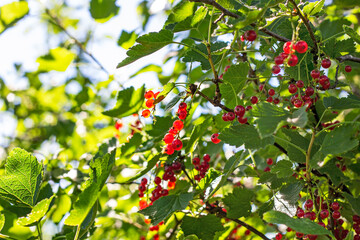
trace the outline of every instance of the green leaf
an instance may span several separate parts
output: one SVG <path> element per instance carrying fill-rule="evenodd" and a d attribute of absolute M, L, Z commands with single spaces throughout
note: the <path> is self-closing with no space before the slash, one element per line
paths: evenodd
<path fill-rule="evenodd" d="M 90 5 L 90 12 L 92 17 L 99 22 L 103 23 L 107 21 L 118 13 L 119 9 L 119 8 L 116 4 L 116 0 L 91 0 Z"/>
<path fill-rule="evenodd" d="M 221 175 L 221 173 L 220 172 L 213 169 L 209 169 L 208 173 L 205 176 L 197 185 L 196 188 L 197 191 L 201 193 Z"/>
<path fill-rule="evenodd" d="M 247 217 L 250 215 L 251 211 L 251 201 L 254 195 L 254 193 L 248 189 L 244 188 L 244 189 L 237 187 L 239 188 L 234 188 L 232 193 L 225 196 L 223 199 L 224 204 L 227 206 L 227 217 L 236 219 L 242 217 Z"/>
<path fill-rule="evenodd" d="M 42 179 L 43 173 L 42 165 L 38 162 L 36 158 L 26 151 L 19 148 L 14 148 L 10 153 L 7 159 L 5 167 L 5 175 L 1 176 L 0 181 L 0 197 L 18 206 L 23 207 L 29 207 L 31 208 L 35 206 L 39 191 Z"/>
<path fill-rule="evenodd" d="M 360 198 L 355 198 L 349 194 L 345 192 L 343 194 L 350 204 L 352 208 L 357 215 L 360 215 Z"/>
<path fill-rule="evenodd" d="M 132 46 L 134 45 L 137 37 L 137 34 L 134 32 L 136 31 L 128 32 L 124 30 L 122 31 L 117 43 L 118 45 L 127 50 Z"/>
<path fill-rule="evenodd" d="M 223 231 L 225 230 L 222 224 L 220 219 L 213 215 L 209 215 L 202 217 L 196 218 L 194 217 L 184 216 L 183 221 L 181 225 L 181 229 L 183 230 L 185 236 L 192 235 L 192 234 L 196 235 L 199 239 L 207 240 L 211 240 L 214 239 L 215 233 L 218 232 Z"/>
<path fill-rule="evenodd" d="M 224 75 L 223 78 L 223 82 L 220 86 L 220 90 L 222 94 L 222 95 L 226 102 L 228 107 L 232 108 L 235 107 L 236 103 L 236 99 L 238 98 L 238 95 L 245 85 L 247 78 L 249 67 L 247 63 L 243 62 L 236 65 L 232 65 Z"/>
<path fill-rule="evenodd" d="M 211 119 L 209 118 L 200 123 L 199 124 L 194 126 L 190 136 L 190 138 L 185 148 L 185 152 L 191 153 L 196 149 L 196 145 L 199 139 L 203 136 L 211 122 Z"/>
<path fill-rule="evenodd" d="M 259 10 L 255 9 L 250 11 L 246 13 L 246 18 L 243 20 L 236 23 L 235 26 L 237 29 L 241 29 L 247 26 L 261 18 L 261 17 L 264 13 L 266 9 L 265 8 L 261 10 Z"/>
<path fill-rule="evenodd" d="M 160 73 L 162 72 L 162 68 L 160 66 L 152 64 L 150 64 L 146 66 L 141 68 L 141 69 L 129 77 L 131 78 L 135 77 L 135 76 L 140 74 L 142 73 L 149 72 L 153 72 Z"/>
<path fill-rule="evenodd" d="M 332 96 L 328 97 L 326 97 L 323 99 L 323 103 L 326 108 L 336 109 L 338 110 L 342 110 L 354 108 L 360 108 L 360 99 L 355 96 L 351 95 L 346 98 L 337 98 Z"/>
<path fill-rule="evenodd" d="M 233 146 L 239 147 L 245 144 L 245 148 L 249 149 L 253 149 L 264 148 L 268 145 L 274 144 L 274 140 L 272 136 L 271 136 L 261 139 L 258 133 L 253 125 L 241 124 L 236 124 L 226 129 L 219 134 L 219 139 L 220 139 L 226 143 Z"/>
<path fill-rule="evenodd" d="M 343 25 L 343 28 L 346 34 L 350 36 L 353 40 L 359 44 L 360 44 L 360 36 L 355 30 L 350 27 L 346 25 Z"/>
<path fill-rule="evenodd" d="M 172 214 L 177 211 L 180 211 L 185 209 L 193 198 L 193 193 L 182 193 L 184 194 L 174 195 L 170 195 L 159 198 L 158 200 L 153 203 L 154 204 L 138 212 L 142 214 L 150 217 L 153 225 L 157 225 L 159 223 L 163 220 L 167 219 Z"/>
<path fill-rule="evenodd" d="M 141 36 L 135 41 L 139 43 L 140 44 L 135 45 L 128 50 L 127 53 L 128 57 L 118 64 L 117 67 L 118 68 L 125 66 L 143 57 L 155 52 L 169 44 L 172 43 L 173 39 L 173 33 L 170 31 L 166 30 L 162 30 L 159 32 L 152 32 Z"/>
<path fill-rule="evenodd" d="M 12 26 L 18 21 L 28 14 L 29 10 L 28 3 L 25 1 L 17 1 L 19 2 L 14 2 L 7 4 L 3 5 L 0 9 L 0 34 L 8 28 Z"/>
<path fill-rule="evenodd" d="M 173 121 L 171 117 L 156 117 L 156 121 L 154 125 L 153 124 L 152 129 L 147 132 L 151 137 L 156 138 L 163 138 L 173 124 Z"/>
<path fill-rule="evenodd" d="M 156 104 L 162 101 L 175 87 L 175 83 L 173 82 L 168 82 L 163 88 L 163 89 L 159 94 L 154 102 L 154 104 Z"/>
<path fill-rule="evenodd" d="M 320 173 L 328 175 L 334 185 L 337 186 L 341 183 L 348 179 L 336 165 L 336 160 L 334 159 L 331 160 L 325 163 L 325 165 L 318 169 L 318 170 Z"/>
<path fill-rule="evenodd" d="M 142 87 L 136 90 L 132 87 L 123 90 L 118 92 L 117 98 L 117 102 L 114 108 L 110 110 L 103 112 L 103 114 L 111 117 L 115 117 L 120 118 L 132 115 L 133 113 L 137 113 L 141 108 L 144 102 L 144 98 L 145 90 L 143 85 Z"/>
<path fill-rule="evenodd" d="M 57 71 L 64 72 L 75 58 L 76 54 L 75 54 L 69 50 L 65 49 L 66 48 L 56 47 L 58 48 L 50 49 L 49 54 L 40 57 L 35 61 L 39 64 L 38 71 L 42 72 L 46 72 L 54 70 Z"/>
<path fill-rule="evenodd" d="M 305 6 L 304 5 L 303 11 L 306 15 L 310 16 L 311 15 L 315 15 L 320 12 L 323 8 L 325 1 L 326 0 L 322 0 L 320 1 L 312 2 L 310 3 Z"/>
<path fill-rule="evenodd" d="M 305 127 L 308 121 L 308 115 L 306 110 L 307 108 L 308 107 L 304 106 L 299 109 L 295 111 L 294 112 L 291 117 L 287 118 L 286 121 L 290 124 L 298 127 L 303 128 Z"/>
<path fill-rule="evenodd" d="M 38 222 L 45 216 L 49 209 L 54 196 L 52 196 L 52 197 L 44 199 L 36 204 L 32 210 L 26 217 L 22 217 L 17 220 L 18 224 L 25 226 L 30 226 Z"/>
<path fill-rule="evenodd" d="M 291 176 L 293 173 L 294 172 L 292 168 L 293 164 L 289 161 L 285 160 L 282 160 L 278 162 L 277 161 L 276 165 L 271 168 L 271 173 L 272 173 L 276 174 L 279 178 L 283 178 Z"/>
<path fill-rule="evenodd" d="M 301 135 L 296 131 L 291 130 L 287 129 L 281 129 L 281 131 L 278 131 L 284 134 L 283 138 L 287 140 L 300 148 L 305 152 L 306 152 L 310 142 L 309 140 Z M 286 149 L 288 153 L 289 159 L 294 162 L 303 163 L 305 163 L 306 159 L 306 158 L 305 154 L 298 149 L 284 141 L 281 141 L 279 138 L 275 141 L 278 143 Z M 315 152 L 317 151 L 312 151 L 312 156 Z"/>
<path fill-rule="evenodd" d="M 259 183 L 263 183 L 263 184 L 267 183 L 271 183 L 270 184 L 271 189 L 276 189 L 280 188 L 285 181 L 286 180 L 282 178 L 278 178 L 277 175 L 270 172 L 264 172 L 260 177 L 258 181 Z"/>
<path fill-rule="evenodd" d="M 55 203 L 57 207 L 55 208 L 54 212 L 52 212 L 51 216 L 51 220 L 55 223 L 59 223 L 62 219 L 64 215 L 70 211 L 71 207 L 71 200 L 70 196 L 63 192 L 63 190 L 61 190 L 61 194 L 57 193 L 58 198 L 57 198 Z"/>
<path fill-rule="evenodd" d="M 342 18 L 335 18 L 333 19 L 327 19 L 321 22 L 319 26 L 319 30 L 321 31 L 322 38 L 325 39 L 329 38 L 343 31 L 343 25 L 351 25 L 351 23 L 349 20 Z M 325 46 L 324 50 L 327 50 Z"/>
<path fill-rule="evenodd" d="M 304 186 L 304 183 L 297 181 L 298 182 L 288 184 L 283 186 L 280 190 L 281 198 L 290 204 L 296 204 L 299 199 L 299 194 L 302 190 Z"/>
<path fill-rule="evenodd" d="M 142 135 L 139 133 L 137 133 L 133 135 L 133 137 L 128 141 L 130 142 L 125 143 L 121 148 L 121 156 L 127 158 L 125 157 L 129 157 L 134 154 L 134 151 L 141 145 L 142 141 Z"/>
<path fill-rule="evenodd" d="M 0 232 L 4 226 L 5 222 L 5 215 L 1 213 L 0 214 Z"/>
<path fill-rule="evenodd" d="M 330 235 L 332 236 L 331 232 L 314 222 L 308 219 L 297 219 L 290 217 L 284 213 L 279 212 L 275 211 L 271 211 L 264 214 L 264 220 L 270 223 L 277 224 L 284 224 L 289 227 L 295 231 L 300 232 L 305 234 L 324 235 Z"/>
<path fill-rule="evenodd" d="M 164 110 L 166 111 L 170 111 L 186 93 L 186 91 L 182 91 L 173 98 L 171 99 L 173 100 L 169 100 L 171 101 L 167 104 L 166 105 Z"/>
<path fill-rule="evenodd" d="M 111 171 L 114 164 L 116 152 L 116 148 L 114 148 L 111 141 L 108 143 L 103 143 L 99 148 L 99 150 L 90 164 L 91 170 L 90 174 L 90 178 L 84 183 L 82 192 L 80 194 L 77 200 L 74 204 L 69 216 L 65 220 L 66 225 L 74 226 L 81 225 L 96 202 L 101 190 L 107 179 Z"/>
<path fill-rule="evenodd" d="M 132 182 L 137 179 L 141 177 L 151 170 L 156 164 L 159 160 L 160 158 L 160 154 L 159 154 L 157 155 L 156 155 L 148 161 L 146 167 L 143 169 L 133 177 L 122 182 L 120 182 L 120 184 L 124 183 L 128 183 Z"/>
<path fill-rule="evenodd" d="M 353 40 L 351 39 L 347 39 L 339 41 L 338 41 L 334 38 L 326 42 L 325 46 L 324 51 L 330 58 L 336 58 L 341 56 L 347 54 L 355 52 L 355 44 Z"/>
<path fill-rule="evenodd" d="M 174 7 L 172 12 L 169 16 L 165 24 L 166 25 L 173 23 L 181 22 L 182 21 L 189 17 L 194 15 L 194 9 L 195 3 L 193 2 L 184 1 L 186 2 L 181 2 L 177 5 Z"/>

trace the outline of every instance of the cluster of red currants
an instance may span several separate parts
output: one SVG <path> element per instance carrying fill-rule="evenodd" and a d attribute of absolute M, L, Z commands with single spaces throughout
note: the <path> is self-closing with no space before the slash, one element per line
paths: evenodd
<path fill-rule="evenodd" d="M 183 129 L 184 125 L 185 124 L 181 121 L 185 119 L 187 115 L 187 103 L 183 102 L 179 104 L 179 109 L 178 107 L 177 115 L 181 120 L 175 120 L 172 127 L 166 135 L 164 136 L 163 141 L 167 144 L 164 150 L 165 154 L 172 155 L 176 149 L 177 152 L 178 151 L 182 150 L 183 145 L 182 141 L 179 138 L 179 134 L 177 133 Z"/>
<path fill-rule="evenodd" d="M 239 236 L 237 236 L 238 228 L 239 230 L 242 226 L 241 225 L 237 225 L 232 231 L 228 237 L 227 236 L 227 240 L 234 240 L 241 239 L 241 237 Z"/>
<path fill-rule="evenodd" d="M 198 174 L 194 176 L 194 178 L 196 181 L 200 181 L 201 179 L 205 177 L 206 173 L 208 170 L 210 166 L 209 164 L 210 160 L 210 156 L 207 154 L 206 153 L 203 157 L 203 159 L 202 163 L 199 157 L 194 157 L 192 160 L 192 164 L 194 165 L 195 171 L 196 169 L 199 173 Z"/>
<path fill-rule="evenodd" d="M 273 159 L 272 158 L 268 158 L 267 157 L 266 162 L 269 166 L 267 166 L 264 170 L 264 172 L 270 172 L 271 168 L 270 170 L 270 167 L 273 163 Z"/>
<path fill-rule="evenodd" d="M 257 33 L 253 30 L 249 30 L 245 32 L 241 37 L 241 41 L 243 41 L 247 40 L 247 41 L 251 42 L 255 41 L 257 37 Z"/>
<path fill-rule="evenodd" d="M 157 97 L 160 92 L 155 93 L 155 95 L 153 91 L 147 91 L 144 96 L 146 100 L 145 104 L 147 108 L 154 108 L 155 106 L 155 104 L 154 103 Z M 151 114 L 151 113 L 149 109 L 146 109 L 142 111 L 142 115 L 144 118 L 148 118 Z"/>
<path fill-rule="evenodd" d="M 298 58 L 295 54 L 294 55 L 295 51 L 299 53 L 304 53 L 306 52 L 308 48 L 308 44 L 304 41 L 301 40 L 295 43 L 291 41 L 287 42 L 283 45 L 283 52 L 279 55 L 274 58 L 275 65 L 273 66 L 272 71 L 275 75 L 279 73 L 281 69 L 279 65 L 284 64 L 284 63 L 290 66 L 295 66 L 298 62 Z"/>
<path fill-rule="evenodd" d="M 249 110 L 253 108 L 251 106 L 245 107 L 241 105 L 237 105 L 234 109 L 234 112 L 229 112 L 225 113 L 222 115 L 222 119 L 225 121 L 233 121 L 236 117 L 239 122 L 239 123 L 243 124 L 247 123 L 247 118 L 244 118 L 244 117 L 246 110 Z"/>

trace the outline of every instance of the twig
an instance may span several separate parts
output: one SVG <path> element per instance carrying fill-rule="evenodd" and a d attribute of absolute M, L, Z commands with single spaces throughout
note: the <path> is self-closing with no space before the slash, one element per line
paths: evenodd
<path fill-rule="evenodd" d="M 308 149 L 306 153 L 306 177 L 308 182 L 310 182 L 311 178 L 310 173 L 310 160 L 312 147 L 315 139 L 315 130 L 314 128 L 312 135 L 312 137 L 309 144 Z"/>
<path fill-rule="evenodd" d="M 349 54 L 342 56 L 337 58 L 337 61 L 338 59 L 340 63 L 346 61 L 350 61 L 360 63 L 360 59 L 359 57 L 355 57 Z"/>
<path fill-rule="evenodd" d="M 191 2 L 196 2 L 208 4 L 213 6 L 222 12 L 222 13 L 218 19 L 213 23 L 215 23 L 219 22 L 224 16 L 229 16 L 238 19 L 240 16 L 228 10 L 219 4 L 214 0 L 187 0 Z M 270 30 L 263 28 L 259 29 L 259 31 L 261 31 L 268 35 L 273 37 L 280 41 L 285 42 L 290 41 L 290 40 L 275 33 L 270 31 Z M 255 28 L 256 26 L 255 22 L 251 24 L 251 26 Z"/>
<path fill-rule="evenodd" d="M 211 99 L 206 95 L 200 91 L 195 92 L 204 98 L 208 101 L 213 105 L 217 107 L 219 107 L 224 110 L 228 112 L 233 112 L 235 111 L 231 109 L 218 102 L 215 102 L 215 101 Z"/>
<path fill-rule="evenodd" d="M 176 215 L 174 215 L 174 216 L 176 223 L 172 230 L 171 234 L 165 239 L 167 240 L 171 240 L 172 238 L 175 234 L 178 227 L 182 221 L 177 219 Z"/>
<path fill-rule="evenodd" d="M 274 146 L 276 147 L 282 152 L 287 155 L 289 153 L 285 150 L 287 149 L 285 149 L 280 145 L 278 143 L 274 142 Z"/>
<path fill-rule="evenodd" d="M 220 21 L 222 20 L 222 19 L 225 15 L 223 12 L 214 22 L 214 24 L 216 24 Z"/>
<path fill-rule="evenodd" d="M 182 169 L 185 174 L 190 181 L 194 188 L 195 186 L 196 188 L 196 185 L 193 180 L 189 175 L 186 170 L 185 166 L 183 165 L 182 164 Z"/>
<path fill-rule="evenodd" d="M 301 18 L 305 25 L 305 26 L 307 29 L 314 44 L 314 49 L 313 49 L 315 53 L 316 54 L 318 50 L 318 46 L 317 41 L 315 37 L 314 33 L 310 26 L 309 21 L 309 20 L 306 16 L 302 14 L 302 12 L 295 2 L 294 0 L 289 0 L 295 8 L 297 12 L 297 15 Z"/>
<path fill-rule="evenodd" d="M 335 80 L 335 84 L 334 82 L 333 88 L 337 88 L 336 87 L 339 81 L 338 79 L 338 75 L 340 66 L 340 64 L 339 64 L 336 69 Z"/>
<path fill-rule="evenodd" d="M 49 9 L 45 9 L 45 11 L 52 21 L 50 21 L 50 22 L 58 27 L 69 37 L 74 41 L 76 45 L 96 63 L 105 73 L 109 75 L 109 73 L 97 59 L 89 52 L 87 50 L 83 44 L 67 31 L 58 17 L 51 13 L 51 12 Z"/>
<path fill-rule="evenodd" d="M 213 72 L 214 78 L 213 82 L 214 82 L 216 86 L 215 93 L 214 102 L 216 103 L 220 103 L 221 99 L 221 95 L 219 83 L 219 79 L 218 74 L 215 68 L 215 66 L 212 60 L 211 53 L 210 43 L 207 43 L 206 45 L 208 54 L 208 58 L 211 68 Z"/>

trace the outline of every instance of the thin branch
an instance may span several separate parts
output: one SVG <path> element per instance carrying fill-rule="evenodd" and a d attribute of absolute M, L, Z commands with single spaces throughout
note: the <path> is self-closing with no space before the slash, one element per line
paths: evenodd
<path fill-rule="evenodd" d="M 214 22 L 214 24 L 216 24 L 220 21 L 222 20 L 225 15 L 223 12 Z"/>
<path fill-rule="evenodd" d="M 52 21 L 49 21 L 53 24 L 60 28 L 67 36 L 73 40 L 78 47 L 94 61 L 105 73 L 109 75 L 109 73 L 99 61 L 87 50 L 83 44 L 67 31 L 60 20 L 56 15 L 52 14 L 50 10 L 49 9 L 45 9 L 45 11 Z"/>
<path fill-rule="evenodd" d="M 306 177 L 308 182 L 310 182 L 311 178 L 310 173 L 310 164 L 311 152 L 315 138 L 316 134 L 315 136 L 315 130 L 314 128 L 312 135 L 312 137 L 309 144 L 308 149 L 306 153 Z"/>
<path fill-rule="evenodd" d="M 216 86 L 215 93 L 214 102 L 218 104 L 221 100 L 221 95 L 219 83 L 219 79 L 218 74 L 215 68 L 215 66 L 212 59 L 211 54 L 211 50 L 210 43 L 207 43 L 206 46 L 208 54 L 208 58 L 212 71 L 213 71 L 214 79 L 213 81 Z"/>
<path fill-rule="evenodd" d="M 196 187 L 196 185 L 193 180 L 189 175 L 186 170 L 185 166 L 183 165 L 182 164 L 182 169 L 185 174 L 190 181 L 193 187 Z"/>
<path fill-rule="evenodd" d="M 176 215 L 174 215 L 176 223 L 172 230 L 172 231 L 168 237 L 167 236 L 166 240 L 171 240 L 172 238 L 175 234 L 177 229 L 182 221 L 177 219 Z"/>
<path fill-rule="evenodd" d="M 359 57 L 355 57 L 349 54 L 342 56 L 337 58 L 338 61 L 339 59 L 340 63 L 346 61 L 350 61 L 360 63 L 360 59 Z"/>
<path fill-rule="evenodd" d="M 215 23 L 219 22 L 224 16 L 229 16 L 238 19 L 240 16 L 228 10 L 219 4 L 214 0 L 187 0 L 191 2 L 195 2 L 204 3 L 213 6 L 222 12 L 222 13 L 218 19 L 213 23 Z M 270 31 L 270 30 L 263 28 L 259 29 L 259 31 L 261 31 L 268 35 L 273 37 L 280 41 L 285 42 L 290 41 L 290 40 L 275 33 Z M 252 22 L 251 26 L 255 28 L 257 24 L 253 23 Z"/>
<path fill-rule="evenodd" d="M 287 155 L 288 154 L 287 150 L 280 145 L 278 143 L 274 142 L 274 146 L 276 147 L 282 152 Z"/>
<path fill-rule="evenodd" d="M 305 16 L 297 5 L 294 0 L 289 0 L 295 8 L 297 12 L 297 15 L 301 18 L 307 29 L 314 44 L 314 48 L 315 54 L 317 53 L 318 49 L 318 44 L 313 31 L 310 26 L 309 21 L 309 19 Z"/>
<path fill-rule="evenodd" d="M 208 101 L 213 105 L 217 107 L 219 107 L 224 110 L 228 112 L 233 112 L 235 111 L 227 107 L 220 103 L 218 103 L 211 99 L 206 95 L 200 91 L 195 92 L 204 98 Z"/>

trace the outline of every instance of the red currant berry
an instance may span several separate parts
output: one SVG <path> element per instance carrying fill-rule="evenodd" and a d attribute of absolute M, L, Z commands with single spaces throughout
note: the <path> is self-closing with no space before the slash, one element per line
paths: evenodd
<path fill-rule="evenodd" d="M 303 105 L 303 101 L 299 99 L 296 99 L 294 102 L 294 106 L 297 108 L 299 108 Z"/>
<path fill-rule="evenodd" d="M 321 86 L 325 89 L 324 90 L 331 88 L 330 87 L 330 82 L 328 81 L 324 83 L 325 84 Z"/>
<path fill-rule="evenodd" d="M 288 61 L 288 65 L 290 66 L 294 66 L 297 65 L 298 61 L 298 59 L 296 55 L 291 55 Z"/>
<path fill-rule="evenodd" d="M 152 99 L 148 99 L 145 104 L 147 106 L 145 107 L 152 108 L 154 107 L 154 100 Z"/>
<path fill-rule="evenodd" d="M 274 96 L 275 94 L 275 90 L 274 89 L 270 89 L 269 88 L 268 93 L 270 96 Z"/>
<path fill-rule="evenodd" d="M 266 162 L 268 165 L 272 165 L 273 163 L 273 159 L 271 158 L 267 158 Z"/>
<path fill-rule="evenodd" d="M 321 77 L 320 75 L 319 81 L 320 85 L 324 86 L 325 84 L 326 86 L 327 82 L 329 82 L 329 78 L 325 75 L 322 75 Z"/>
<path fill-rule="evenodd" d="M 313 69 L 315 70 L 312 70 L 310 74 L 313 79 L 315 79 L 319 78 L 321 73 L 320 72 L 318 69 Z"/>
<path fill-rule="evenodd" d="M 172 155 L 174 152 L 174 147 L 173 149 L 172 144 L 168 144 L 165 149 L 165 153 L 169 155 Z"/>
<path fill-rule="evenodd" d="M 238 105 L 234 108 L 234 112 L 236 115 L 241 117 L 244 116 L 246 110 L 244 106 Z"/>
<path fill-rule="evenodd" d="M 203 157 L 203 160 L 206 162 L 210 162 L 210 156 L 207 154 L 206 153 Z"/>
<path fill-rule="evenodd" d="M 147 99 L 153 99 L 154 98 L 154 94 L 153 91 L 147 91 L 144 96 L 146 100 Z"/>
<path fill-rule="evenodd" d="M 305 91 L 306 96 L 310 96 L 309 97 L 313 95 L 314 93 L 314 89 L 310 87 L 307 87 Z"/>
<path fill-rule="evenodd" d="M 274 65 L 272 68 L 272 72 L 273 74 L 277 74 L 280 73 L 281 69 L 278 65 Z"/>
<path fill-rule="evenodd" d="M 280 53 L 280 55 L 284 60 L 288 58 L 289 54 L 288 54 L 284 52 Z"/>
<path fill-rule="evenodd" d="M 301 238 L 305 235 L 303 233 L 297 232 L 296 231 L 296 236 L 297 238 Z"/>
<path fill-rule="evenodd" d="M 141 181 L 141 185 L 147 186 L 146 185 L 148 181 L 146 178 L 142 178 Z"/>
<path fill-rule="evenodd" d="M 163 140 L 164 140 L 165 143 L 168 144 L 172 143 L 174 139 L 174 136 L 173 135 L 169 133 L 170 134 L 166 134 Z"/>
<path fill-rule="evenodd" d="M 179 132 L 178 131 L 172 127 L 169 131 L 170 134 L 175 135 Z"/>
<path fill-rule="evenodd" d="M 318 226 L 319 225 L 323 227 L 326 228 L 326 225 L 322 222 L 318 222 Z"/>
<path fill-rule="evenodd" d="M 327 209 L 323 209 L 320 213 L 320 218 L 323 219 L 327 218 L 329 215 L 329 211 Z"/>
<path fill-rule="evenodd" d="M 296 83 L 296 86 L 299 88 L 303 88 L 304 86 L 304 82 L 302 80 L 298 80 Z"/>
<path fill-rule="evenodd" d="M 335 219 L 339 219 L 341 215 L 339 211 L 335 210 L 332 214 L 332 217 Z"/>
<path fill-rule="evenodd" d="M 154 180 L 154 182 L 157 186 L 158 185 L 161 183 L 161 178 L 157 176 L 156 176 Z"/>
<path fill-rule="evenodd" d="M 283 48 L 284 53 L 289 54 L 291 54 L 295 52 L 295 46 L 291 41 L 287 41 L 289 42 L 284 43 Z"/>
<path fill-rule="evenodd" d="M 310 199 L 308 199 L 305 203 L 305 208 L 309 210 L 310 209 L 312 209 L 313 205 L 313 201 Z"/>
<path fill-rule="evenodd" d="M 182 165 L 180 164 L 182 163 L 175 161 L 177 162 L 175 162 L 171 165 L 174 171 L 182 170 L 181 169 Z"/>
<path fill-rule="evenodd" d="M 256 40 L 257 36 L 256 32 L 253 30 L 249 30 L 245 32 L 245 39 L 249 41 L 253 41 Z"/>
<path fill-rule="evenodd" d="M 296 215 L 298 215 L 296 216 L 300 218 L 304 217 L 304 213 L 305 214 L 303 209 L 299 208 L 297 211 Z"/>
<path fill-rule="evenodd" d="M 240 124 L 246 124 L 247 122 L 247 118 L 245 118 L 238 116 L 237 119 Z"/>
<path fill-rule="evenodd" d="M 186 109 L 187 108 L 187 104 L 185 102 L 181 102 L 179 105 L 179 109 Z"/>
<path fill-rule="evenodd" d="M 246 109 L 246 111 L 250 111 L 252 108 L 252 106 L 247 106 Z"/>
<path fill-rule="evenodd" d="M 264 88 L 265 85 L 264 84 L 260 84 L 259 87 L 259 91 L 262 92 Z"/>
<path fill-rule="evenodd" d="M 330 67 L 331 65 L 331 60 L 329 59 L 323 59 L 321 63 L 321 66 L 326 69 Z"/>
<path fill-rule="evenodd" d="M 144 196 L 144 192 L 139 192 L 138 194 L 139 198 L 145 197 Z"/>
<path fill-rule="evenodd" d="M 246 236 L 251 234 L 251 231 L 247 229 L 245 232 L 245 234 Z"/>
<path fill-rule="evenodd" d="M 182 149 L 181 148 L 183 147 L 183 144 L 181 140 L 177 139 L 175 139 L 172 143 L 172 145 L 173 149 L 178 151 Z"/>
<path fill-rule="evenodd" d="M 273 101 L 273 98 L 270 96 L 265 100 L 270 103 Z"/>
<path fill-rule="evenodd" d="M 163 196 L 167 196 L 169 192 L 168 191 L 167 189 L 162 189 L 161 192 L 162 197 Z"/>
<path fill-rule="evenodd" d="M 352 220 L 353 218 L 353 222 L 360 223 L 360 216 L 356 215 L 353 215 Z"/>
<path fill-rule="evenodd" d="M 140 186 L 138 188 L 139 192 L 144 192 L 146 190 L 146 186 L 142 185 L 138 185 Z"/>
<path fill-rule="evenodd" d="M 296 93 L 297 91 L 297 86 L 294 84 L 290 84 L 288 87 L 288 91 L 292 94 Z"/>
<path fill-rule="evenodd" d="M 252 104 L 254 104 L 258 103 L 258 97 L 254 96 L 252 96 L 250 100 Z"/>
<path fill-rule="evenodd" d="M 199 165 L 200 163 L 200 158 L 196 157 L 195 158 L 194 157 L 192 161 L 193 165 Z"/>
<path fill-rule="evenodd" d="M 348 73 L 352 71 L 352 67 L 350 65 L 346 65 L 348 66 L 345 66 L 345 71 L 348 72 Z"/>
<path fill-rule="evenodd" d="M 356 240 L 360 240 L 360 235 L 355 235 L 353 239 Z"/>
<path fill-rule="evenodd" d="M 306 52 L 308 48 L 308 44 L 304 41 L 301 40 L 299 41 L 295 44 L 295 50 L 299 53 L 304 53 Z"/>
<path fill-rule="evenodd" d="M 218 133 L 214 133 L 213 135 L 212 133 L 211 140 L 214 144 L 217 144 L 221 142 L 220 138 L 219 140 L 218 138 L 219 134 Z"/>
<path fill-rule="evenodd" d="M 178 131 L 182 130 L 184 126 L 183 122 L 179 120 L 175 120 L 177 121 L 174 121 L 173 125 L 174 129 L 176 129 Z"/>
<path fill-rule="evenodd" d="M 267 166 L 264 170 L 264 172 L 270 172 L 270 170 L 271 170 L 269 166 Z"/>
<path fill-rule="evenodd" d="M 117 122 L 116 120 L 115 127 L 118 131 L 123 125 L 122 121 L 121 120 L 118 120 Z"/>
<path fill-rule="evenodd" d="M 142 111 L 142 115 L 144 118 L 148 118 L 150 115 L 150 110 L 146 109 Z"/>
<path fill-rule="evenodd" d="M 274 59 L 274 61 L 276 65 L 280 65 L 283 64 L 284 60 L 285 59 L 281 56 L 276 56 Z"/>
<path fill-rule="evenodd" d="M 228 111 L 227 116 L 228 121 L 233 121 L 236 117 L 234 113 L 233 112 L 229 112 Z"/>
<path fill-rule="evenodd" d="M 178 115 L 179 119 L 184 120 L 185 119 L 187 115 L 187 111 L 185 109 L 181 109 L 178 111 Z"/>
<path fill-rule="evenodd" d="M 227 117 L 227 113 L 223 113 L 222 117 L 223 121 L 229 121 Z"/>
<path fill-rule="evenodd" d="M 273 101 L 274 104 L 276 105 L 280 103 L 280 99 L 279 98 L 275 98 Z"/>
<path fill-rule="evenodd" d="M 276 240 L 281 240 L 283 236 L 282 235 L 281 233 L 278 233 L 275 237 Z"/>
<path fill-rule="evenodd" d="M 340 206 L 338 202 L 334 202 L 331 204 L 331 208 L 335 211 L 339 210 Z"/>

